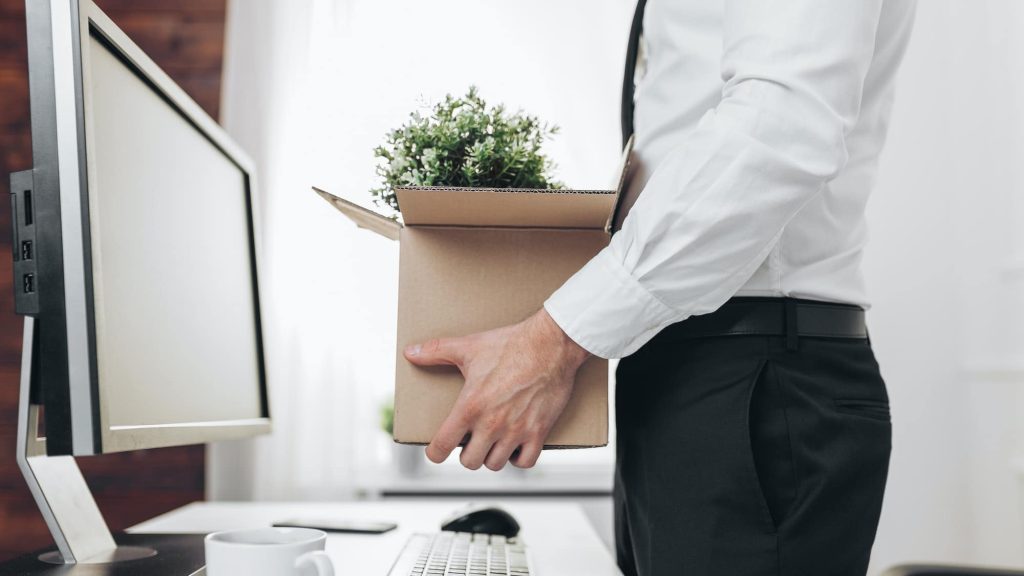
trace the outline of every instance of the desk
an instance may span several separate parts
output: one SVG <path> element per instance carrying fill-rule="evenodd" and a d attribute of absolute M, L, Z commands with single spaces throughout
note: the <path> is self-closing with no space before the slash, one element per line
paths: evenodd
<path fill-rule="evenodd" d="M 391 521 L 400 524 L 398 529 L 383 535 L 330 534 L 328 538 L 327 551 L 334 561 L 339 576 L 385 576 L 411 533 L 418 532 L 437 532 L 441 521 L 457 509 L 451 503 L 410 500 L 389 502 L 313 503 L 194 503 L 128 529 L 132 533 L 203 533 L 221 530 L 267 525 L 275 521 L 298 517 L 332 517 L 359 520 Z M 531 551 L 535 572 L 540 576 L 621 576 L 611 554 L 603 544 L 579 507 L 574 505 L 544 502 L 517 501 L 500 504 L 516 517 L 522 527 L 521 536 Z"/>

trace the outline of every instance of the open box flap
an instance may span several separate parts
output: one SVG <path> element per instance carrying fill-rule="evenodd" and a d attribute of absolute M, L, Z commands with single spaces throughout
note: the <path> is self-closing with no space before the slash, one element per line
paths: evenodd
<path fill-rule="evenodd" d="M 440 226 L 463 227 L 603 229 L 608 216 L 614 209 L 616 194 L 612 191 L 591 191 L 438 187 L 409 187 L 395 190 L 406 226 Z"/>
<path fill-rule="evenodd" d="M 344 199 L 340 198 L 313 186 L 313 190 L 330 203 L 338 210 L 344 214 L 359 227 L 373 231 L 387 238 L 397 241 L 402 228 L 402 224 L 392 219 L 376 213 Z"/>

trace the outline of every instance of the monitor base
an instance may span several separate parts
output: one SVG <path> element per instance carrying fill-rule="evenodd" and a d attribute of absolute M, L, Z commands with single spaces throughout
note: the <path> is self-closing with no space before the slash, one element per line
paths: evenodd
<path fill-rule="evenodd" d="M 35 366 L 36 318 L 25 317 L 19 407 L 18 443 L 16 451 L 17 464 L 65 563 L 85 562 L 89 559 L 109 557 L 116 554 L 117 545 L 74 458 L 70 456 L 48 456 L 46 439 L 39 436 L 40 405 L 33 401 L 38 395 L 38 382 L 32 371 Z"/>
<path fill-rule="evenodd" d="M 0 564 L 0 575 L 82 576 L 201 576 L 205 573 L 204 534 L 119 534 L 114 537 L 120 550 L 128 548 L 147 549 L 156 553 L 147 557 L 104 563 L 55 564 L 40 559 L 49 555 L 60 557 L 59 551 L 52 549 L 42 553 L 30 553 L 9 562 Z"/>
<path fill-rule="evenodd" d="M 94 557 L 78 561 L 79 564 L 107 564 L 137 560 L 152 557 L 159 553 L 154 549 L 149 547 L 131 546 L 119 546 L 111 552 Z M 53 550 L 39 555 L 39 560 L 45 563 L 57 565 L 62 565 L 66 564 L 64 557 L 59 550 Z"/>

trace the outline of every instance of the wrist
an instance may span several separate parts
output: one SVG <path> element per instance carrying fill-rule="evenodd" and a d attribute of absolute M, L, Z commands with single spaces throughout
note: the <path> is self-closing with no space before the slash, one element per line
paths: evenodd
<path fill-rule="evenodd" d="M 568 336 L 543 307 L 531 318 L 543 335 L 545 340 L 550 343 L 559 351 L 559 355 L 566 359 L 569 364 L 573 369 L 577 369 L 590 357 L 590 353 Z"/>

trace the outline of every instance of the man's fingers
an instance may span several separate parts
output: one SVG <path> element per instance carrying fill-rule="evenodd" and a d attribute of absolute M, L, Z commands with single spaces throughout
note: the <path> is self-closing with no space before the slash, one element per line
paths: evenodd
<path fill-rule="evenodd" d="M 484 462 L 487 468 L 496 472 L 501 470 L 508 462 L 513 453 L 518 447 L 517 442 L 504 440 L 494 444 Z"/>
<path fill-rule="evenodd" d="M 464 350 L 467 341 L 463 338 L 440 338 L 430 340 L 422 344 L 414 344 L 405 348 L 404 354 L 407 360 L 419 366 L 450 365 L 460 365 L 464 357 Z"/>
<path fill-rule="evenodd" d="M 540 455 L 543 445 L 543 441 L 532 441 L 521 446 L 518 453 L 512 457 L 510 461 L 513 465 L 519 468 L 532 468 L 536 463 Z"/>
<path fill-rule="evenodd" d="M 460 460 L 463 466 L 471 470 L 478 470 L 483 464 L 494 443 L 494 439 L 480 432 L 471 436 L 468 443 L 461 451 Z"/>
<path fill-rule="evenodd" d="M 426 455 L 432 462 L 440 464 L 446 460 L 451 453 L 464 439 L 469 432 L 469 428 L 463 413 L 458 404 L 442 425 L 426 449 Z"/>

